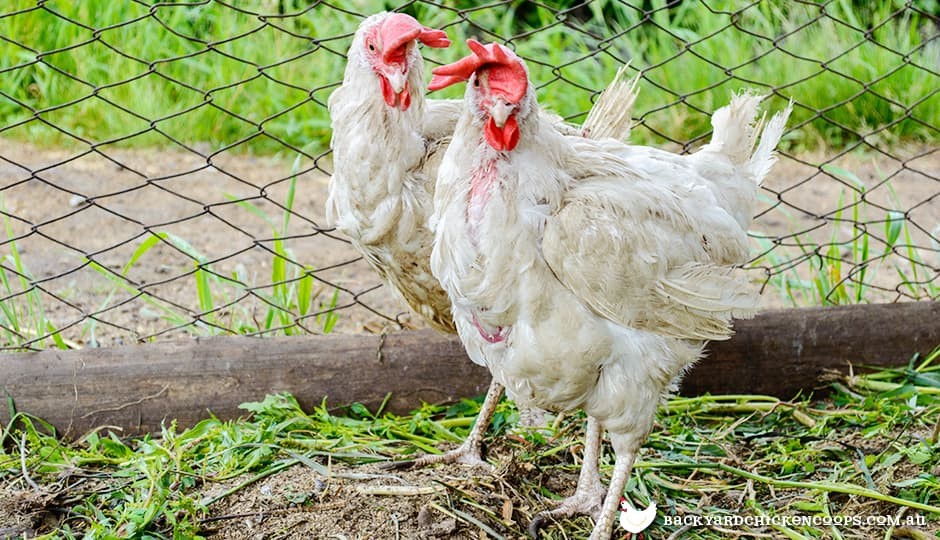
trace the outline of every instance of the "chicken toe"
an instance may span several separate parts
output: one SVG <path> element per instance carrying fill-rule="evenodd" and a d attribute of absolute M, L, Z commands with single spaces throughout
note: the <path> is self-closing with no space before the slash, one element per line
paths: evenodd
<path fill-rule="evenodd" d="M 577 486 L 574 494 L 562 500 L 554 509 L 542 512 L 535 516 L 529 527 L 529 533 L 534 538 L 539 538 L 539 530 L 547 525 L 550 520 L 579 514 L 590 515 L 596 521 L 599 517 L 604 498 L 607 491 L 601 482 L 598 468 L 602 431 L 600 424 L 594 417 L 588 417 L 584 446 L 584 453 Z"/>
<path fill-rule="evenodd" d="M 503 386 L 494 380 L 491 383 L 474 425 L 464 442 L 457 448 L 442 454 L 423 456 L 414 460 L 393 462 L 388 463 L 382 466 L 387 469 L 416 468 L 438 463 L 462 463 L 477 468 L 491 471 L 495 468 L 482 458 L 482 443 L 485 432 L 490 423 L 495 410 L 504 390 Z"/>

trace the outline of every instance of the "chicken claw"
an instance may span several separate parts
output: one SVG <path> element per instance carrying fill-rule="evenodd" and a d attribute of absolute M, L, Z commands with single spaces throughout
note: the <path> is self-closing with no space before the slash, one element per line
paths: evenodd
<path fill-rule="evenodd" d="M 590 515 L 596 521 L 600 518 L 600 513 L 607 490 L 601 482 L 598 467 L 602 431 L 599 422 L 592 417 L 588 417 L 582 464 L 575 493 L 561 501 L 555 509 L 541 512 L 535 516 L 529 526 L 528 531 L 531 536 L 537 540 L 540 536 L 540 530 L 546 526 L 550 520 L 578 514 Z"/>
<path fill-rule="evenodd" d="M 385 469 L 402 469 L 417 468 L 438 463 L 461 463 L 490 472 L 494 469 L 493 465 L 485 461 L 482 456 L 482 443 L 486 429 L 489 425 L 498 403 L 503 393 L 504 387 L 494 380 L 490 385 L 474 425 L 466 440 L 457 448 L 442 454 L 423 456 L 414 460 L 390 462 L 380 466 Z"/>

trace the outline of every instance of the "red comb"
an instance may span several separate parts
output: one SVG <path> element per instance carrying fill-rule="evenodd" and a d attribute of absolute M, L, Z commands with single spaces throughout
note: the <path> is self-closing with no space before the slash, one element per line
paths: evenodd
<path fill-rule="evenodd" d="M 454 63 L 438 67 L 432 71 L 433 77 L 428 87 L 432 91 L 441 89 L 467 80 L 477 71 L 485 67 L 489 70 L 489 84 L 491 89 L 501 94 L 511 102 L 515 103 L 521 100 L 527 91 L 528 80 L 526 72 L 521 60 L 509 49 L 497 43 L 486 45 L 469 38 L 466 43 L 473 53 Z"/>
<path fill-rule="evenodd" d="M 422 26 L 417 20 L 408 15 L 400 13 L 393 13 L 384 20 L 379 29 L 383 45 L 383 60 L 389 63 L 403 61 L 403 47 L 411 41 L 416 39 L 428 46 L 438 48 L 446 48 L 451 44 L 444 31 L 432 29 Z"/>

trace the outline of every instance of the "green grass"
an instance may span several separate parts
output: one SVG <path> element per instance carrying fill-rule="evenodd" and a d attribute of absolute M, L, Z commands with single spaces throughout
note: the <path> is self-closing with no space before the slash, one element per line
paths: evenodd
<path fill-rule="evenodd" d="M 885 186 L 891 193 L 895 210 L 885 210 L 868 202 L 864 183 L 853 172 L 834 166 L 823 166 L 826 173 L 842 179 L 854 188 L 841 191 L 833 212 L 826 219 L 832 226 L 829 241 L 814 242 L 806 233 L 795 233 L 783 238 L 770 236 L 758 231 L 752 233 L 759 247 L 757 257 L 746 266 L 752 269 L 763 269 L 767 285 L 791 307 L 826 306 L 895 301 L 900 299 L 919 300 L 940 299 L 940 278 L 935 269 L 940 261 L 930 259 L 940 253 L 940 245 L 934 245 L 932 250 L 921 246 L 913 240 L 910 222 L 891 183 L 886 181 Z M 778 206 L 777 210 L 790 221 L 792 231 L 801 228 L 785 208 Z"/>
<path fill-rule="evenodd" d="M 680 528 L 666 523 L 665 516 L 858 516 L 907 514 L 926 518 L 921 534 L 938 528 L 940 512 L 940 349 L 925 358 L 913 357 L 907 366 L 834 380 L 831 398 L 784 401 L 759 395 L 673 398 L 663 407 L 627 490 L 641 504 L 654 497 L 662 511 L 650 531 L 663 538 Z M 49 512 L 57 518 L 44 527 L 42 538 L 195 538 L 208 524 L 204 521 L 221 502 L 292 466 L 339 479 L 338 464 L 356 465 L 406 458 L 418 452 L 438 452 L 466 436 L 480 402 L 467 400 L 449 407 L 427 405 L 405 417 L 353 406 L 340 415 L 322 406 L 304 412 L 290 395 L 271 395 L 262 402 L 242 405 L 251 418 L 227 422 L 211 417 L 186 430 L 169 423 L 159 435 L 126 439 L 101 428 L 70 444 L 55 437 L 40 419 L 11 411 L 12 422 L 0 428 L 0 489 L 33 512 Z M 491 460 L 500 463 L 496 474 L 475 481 L 467 470 L 456 470 L 432 484 L 430 503 L 437 511 L 456 517 L 466 535 L 487 529 L 495 539 L 520 536 L 533 513 L 545 507 L 545 499 L 564 496 L 548 479 L 565 479 L 570 488 L 578 469 L 571 459 L 583 434 L 583 417 L 561 417 L 548 430 L 514 430 L 518 414 L 509 402 L 502 402 L 488 440 Z M 808 526 L 778 526 L 774 534 L 796 539 L 869 537 L 890 538 L 891 530 L 836 526 L 823 528 Z M 580 517 L 549 528 L 548 538 L 585 537 L 592 524 Z M 300 510 L 319 504 L 312 494 L 293 493 L 290 507 Z M 689 530 L 684 538 L 726 538 L 722 532 L 702 527 Z M 500 493 L 508 493 L 515 513 L 510 523 L 499 512 Z M 609 475 L 612 460 L 608 447 L 601 469 Z M 379 504 L 366 497 L 355 504 Z"/>
<path fill-rule="evenodd" d="M 9 240 L 6 245 L 10 253 L 4 257 L 0 263 L 0 295 L 3 299 L 0 303 L 0 342 L 3 346 L 18 345 L 28 342 L 33 342 L 36 348 L 45 348 L 48 344 L 64 349 L 70 347 L 56 327 L 46 316 L 42 294 L 34 285 L 33 276 L 23 261 L 1 196 L 0 208 L 3 212 L 6 236 Z"/>
<path fill-rule="evenodd" d="M 886 143 L 938 141 L 940 110 L 936 68 L 940 55 L 934 23 L 898 0 L 866 7 L 841 0 L 826 5 L 825 16 L 819 6 L 767 1 L 751 7 L 739 0 L 686 1 L 664 10 L 665 0 L 647 1 L 650 14 L 617 2 L 601 0 L 562 16 L 573 28 L 555 24 L 561 12 L 521 1 L 478 10 L 478 4 L 451 4 L 466 10 L 467 25 L 454 11 L 419 2 L 407 8 L 425 24 L 446 28 L 456 45 L 445 51 L 425 50 L 431 61 L 448 62 L 465 54 L 464 38 L 507 39 L 527 60 L 542 104 L 578 121 L 621 64 L 628 61 L 645 76 L 635 114 L 643 123 L 635 132 L 635 142 L 691 141 L 710 131 L 707 113 L 726 103 L 732 90 L 747 87 L 773 89 L 798 103 L 785 144 L 809 147 L 849 145 L 858 141 L 857 132 Z M 213 2 L 188 5 L 88 0 L 81 2 L 47 2 L 37 10 L 33 1 L 15 0 L 4 5 L 0 28 L 0 135 L 50 144 L 74 143 L 73 135 L 94 143 L 142 146 L 210 143 L 213 150 L 236 146 L 239 151 L 290 154 L 312 141 L 319 152 L 327 147 L 330 131 L 325 99 L 341 81 L 349 39 L 361 18 L 323 4 L 303 12 L 301 2 L 281 1 L 289 16 L 261 18 Z M 384 2 L 364 0 L 345 5 L 349 11 L 368 14 L 387 8 Z M 277 4 L 256 0 L 237 4 L 243 10 L 273 13 Z M 930 11 L 930 2 L 917 1 L 914 7 Z M 456 97 L 463 90 L 454 88 L 442 94 Z"/>

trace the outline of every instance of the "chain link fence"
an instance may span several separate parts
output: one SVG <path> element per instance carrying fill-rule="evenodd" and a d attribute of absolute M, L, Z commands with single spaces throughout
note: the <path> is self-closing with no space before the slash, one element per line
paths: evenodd
<path fill-rule="evenodd" d="M 765 108 L 776 111 L 792 98 L 797 106 L 782 145 L 782 159 L 765 186 L 762 208 L 752 231 L 755 257 L 748 267 L 763 286 L 766 306 L 936 299 L 940 290 L 940 95 L 938 9 L 934 2 L 648 0 L 575 2 L 411 2 L 404 4 L 299 0 L 156 2 L 137 0 L 64 2 L 11 0 L 0 9 L 0 203 L 5 227 L 0 244 L 0 348 L 7 350 L 115 345 L 185 335 L 353 332 L 421 324 L 323 219 L 330 160 L 327 97 L 340 83 L 351 36 L 364 15 L 395 8 L 448 32 L 456 45 L 445 51 L 424 50 L 428 67 L 460 57 L 466 36 L 509 43 L 528 61 L 543 104 L 578 123 L 618 67 L 627 62 L 641 77 L 632 142 L 688 153 L 710 137 L 709 115 L 739 88 L 757 88 L 771 96 Z"/>

